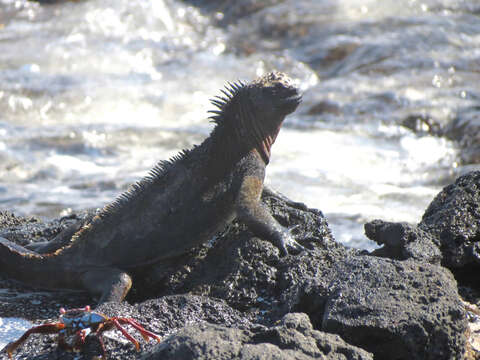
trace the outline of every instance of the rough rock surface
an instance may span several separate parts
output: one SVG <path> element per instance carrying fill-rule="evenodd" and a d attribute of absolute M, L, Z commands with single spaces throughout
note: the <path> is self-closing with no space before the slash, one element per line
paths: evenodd
<path fill-rule="evenodd" d="M 346 343 L 337 335 L 324 333 L 313 329 L 307 315 L 300 313 L 292 313 L 287 315 L 275 325 L 271 327 L 259 326 L 243 329 L 222 326 L 205 323 L 184 328 L 166 339 L 149 354 L 141 358 L 147 360 L 160 359 L 226 359 L 266 359 L 286 359 L 339 359 L 373 359 L 372 354 Z"/>
<path fill-rule="evenodd" d="M 436 196 L 425 212 L 419 225 L 419 228 L 429 233 L 439 242 L 442 253 L 442 264 L 454 271 L 459 268 L 470 267 L 480 268 L 480 171 L 475 171 L 460 177 L 454 183 L 447 186 Z"/>
<path fill-rule="evenodd" d="M 266 192 L 263 199 L 281 225 L 291 228 L 294 237 L 308 249 L 298 255 L 280 256 L 278 249 L 266 241 L 256 238 L 242 225 L 235 223 L 219 234 L 210 244 L 194 249 L 188 254 L 145 272 L 143 279 L 134 279 L 134 290 L 127 300 L 137 305 L 120 304 L 106 304 L 98 309 L 110 316 L 132 316 L 160 335 L 180 333 L 154 349 L 160 352 L 185 338 L 185 348 L 215 335 L 255 337 L 253 345 L 243 340 L 235 344 L 226 340 L 218 345 L 227 355 L 235 345 L 246 354 L 252 354 L 244 351 L 272 350 L 269 354 L 272 358 L 306 358 L 319 355 L 332 356 L 344 348 L 352 349 L 356 346 L 372 353 L 376 359 L 392 359 L 392 353 L 398 359 L 445 359 L 460 358 L 465 350 L 466 320 L 455 282 L 449 271 L 439 266 L 413 261 L 400 261 L 371 256 L 359 250 L 349 249 L 334 241 L 322 213 L 271 192 Z M 0 285 L 11 290 L 10 296 L 0 296 L 0 316 L 26 316 L 36 321 L 56 318 L 60 305 L 68 308 L 82 306 L 92 301 L 83 294 L 35 292 L 35 302 L 31 303 L 27 294 L 32 290 L 4 279 Z M 34 336 L 19 351 L 20 355 L 35 359 L 73 359 L 57 348 L 53 336 Z M 287 313 L 300 312 L 307 314 L 315 330 L 339 335 L 344 341 L 334 337 L 315 333 L 296 330 L 287 346 L 283 342 L 286 338 L 272 336 L 286 325 L 277 324 Z M 134 352 L 134 347 L 116 337 L 106 339 L 107 352 L 111 358 L 131 359 L 143 356 Z M 99 353 L 98 341 L 90 337 L 82 357 L 89 358 Z M 14 239 L 28 239 L 29 223 L 25 220 L 25 236 L 16 236 L 22 233 L 22 220 L 18 218 Z M 196 339 L 183 337 L 192 334 L 192 326 L 202 330 Z M 142 343 L 143 349 L 153 351 L 154 343 Z M 306 343 L 297 342 L 304 337 L 312 350 L 305 350 Z M 217 358 L 206 350 L 202 358 Z M 352 352 L 351 358 L 362 358 L 359 352 Z M 185 351 L 179 344 L 175 351 Z M 331 355 L 327 355 L 327 348 L 333 349 Z M 263 335 L 266 340 L 258 341 Z"/>
<path fill-rule="evenodd" d="M 372 255 L 391 258 L 391 259 L 404 260 L 411 259 L 422 262 L 426 262 L 434 264 L 440 264 L 441 258 L 441 253 L 437 243 L 427 232 L 406 223 L 397 223 L 387 222 L 377 219 L 365 224 L 364 226 L 367 237 L 374 241 L 379 245 L 383 245 L 383 247 L 373 250 Z"/>
<path fill-rule="evenodd" d="M 399 359 L 448 359 L 461 357 L 465 342 L 464 333 L 466 326 L 462 307 L 457 292 L 456 283 L 449 271 L 439 266 L 409 261 L 398 261 L 370 256 L 362 256 L 352 253 L 346 253 L 341 261 L 334 253 L 330 252 L 331 257 L 320 252 L 310 252 L 309 256 L 284 266 L 289 271 L 282 274 L 286 279 L 295 279 L 293 284 L 283 292 L 282 297 L 286 311 L 302 311 L 309 315 L 315 328 L 325 331 L 339 334 L 344 340 L 374 353 L 376 359 L 391 359 L 392 353 L 399 354 Z M 436 339 L 443 339 L 444 343 L 439 346 Z"/>
<path fill-rule="evenodd" d="M 366 236 L 384 246 L 372 252 L 373 255 L 390 257 L 398 259 L 414 259 L 418 261 L 437 262 L 437 254 L 440 254 L 441 264 L 449 268 L 453 273 L 456 279 L 461 285 L 459 290 L 463 298 L 472 304 L 466 304 L 468 323 L 468 329 L 466 333 L 468 339 L 465 359 L 480 359 L 479 342 L 479 326 L 480 312 L 471 310 L 480 304 L 480 281 L 478 275 L 480 267 L 480 172 L 476 171 L 460 177 L 452 184 L 445 187 L 430 204 L 417 227 L 399 223 L 392 223 L 376 220 L 365 225 Z"/>
<path fill-rule="evenodd" d="M 455 280 L 449 271 L 438 266 L 410 261 L 400 262 L 388 259 L 361 257 L 354 257 L 346 261 L 337 263 L 334 269 L 335 275 L 334 283 L 329 286 L 330 294 L 326 303 L 322 321 L 322 330 L 339 334 L 350 343 L 359 345 L 374 353 L 376 359 L 448 359 L 461 358 L 464 351 L 466 325 L 464 321 L 464 308 L 458 296 Z"/>
<path fill-rule="evenodd" d="M 393 223 L 375 220 L 365 225 L 366 236 L 384 246 L 372 252 L 373 255 L 384 256 L 400 260 L 411 259 L 433 263 L 440 261 L 442 265 L 450 269 L 458 281 L 480 289 L 480 281 L 476 275 L 480 269 L 480 171 L 474 171 L 460 177 L 454 183 L 447 186 L 437 195 L 428 207 L 417 227 L 402 223 Z"/>

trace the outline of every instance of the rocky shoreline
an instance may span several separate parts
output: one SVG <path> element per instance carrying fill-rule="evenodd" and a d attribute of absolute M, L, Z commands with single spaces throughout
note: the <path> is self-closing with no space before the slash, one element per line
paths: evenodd
<path fill-rule="evenodd" d="M 417 226 L 375 220 L 365 225 L 367 236 L 383 246 L 371 253 L 346 247 L 334 241 L 325 218 L 321 212 L 269 191 L 264 192 L 264 201 L 281 224 L 292 229 L 295 238 L 309 249 L 299 254 L 280 257 L 278 250 L 268 242 L 256 238 L 242 225 L 235 222 L 208 244 L 157 268 L 148 269 L 134 281 L 134 287 L 126 302 L 119 304 L 107 303 L 96 309 L 110 316 L 131 316 L 163 337 L 160 344 L 142 342 L 142 351 L 137 353 L 132 345 L 112 332 L 105 340 L 108 356 L 113 359 L 376 359 L 478 359 L 477 333 L 480 284 L 478 274 L 480 262 L 480 172 L 470 172 L 443 189 L 432 202 Z M 1 288 L 8 289 L 0 298 L 0 317 L 24 317 L 38 323 L 56 320 L 59 306 L 70 308 L 95 303 L 84 293 L 50 292 L 34 290 L 2 277 Z M 68 226 L 89 216 L 87 212 L 43 223 L 34 218 L 21 218 L 4 211 L 0 216 L 0 235 L 23 245 L 31 241 L 47 241 Z M 79 354 L 65 353 L 57 347 L 54 335 L 31 337 L 15 354 L 16 359 L 79 359 Z M 99 344 L 94 337 L 89 337 L 80 358 L 92 359 L 100 354 Z"/>

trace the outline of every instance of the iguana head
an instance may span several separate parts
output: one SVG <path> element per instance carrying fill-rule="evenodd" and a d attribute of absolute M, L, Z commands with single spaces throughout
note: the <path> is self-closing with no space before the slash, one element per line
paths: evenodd
<path fill-rule="evenodd" d="M 224 95 L 217 97 L 211 101 L 219 109 L 210 112 L 216 114 L 210 118 L 217 124 L 213 134 L 216 137 L 221 137 L 223 141 L 233 142 L 239 151 L 249 151 L 255 147 L 265 162 L 269 163 L 270 149 L 286 116 L 294 111 L 301 102 L 301 95 L 290 79 L 284 73 L 271 72 L 247 84 L 242 82 L 231 84 L 222 91 Z"/>
<path fill-rule="evenodd" d="M 259 113 L 263 112 L 266 119 L 274 122 L 277 117 L 284 117 L 294 111 L 301 102 L 301 96 L 297 88 L 289 77 L 283 73 L 277 72 L 271 72 L 257 79 L 247 86 L 249 90 L 249 95 L 254 106 L 258 108 Z"/>

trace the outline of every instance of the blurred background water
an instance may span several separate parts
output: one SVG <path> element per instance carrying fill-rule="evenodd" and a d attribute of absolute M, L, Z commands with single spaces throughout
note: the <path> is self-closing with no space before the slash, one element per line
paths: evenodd
<path fill-rule="evenodd" d="M 416 223 L 437 192 L 461 173 L 480 168 L 480 89 L 480 4 L 475 0 L 338 0 L 243 0 L 239 1 L 209 0 L 93 0 L 40 3 L 21 0 L 0 0 L 0 208 L 20 214 L 50 218 L 83 209 L 103 206 L 149 170 L 156 162 L 202 141 L 213 128 L 208 119 L 209 101 L 227 81 L 250 80 L 274 68 L 293 76 L 305 95 L 302 105 L 287 120 L 273 148 L 272 160 L 267 170 L 267 183 L 293 199 L 323 210 L 338 240 L 348 245 L 368 249 L 374 246 L 363 236 L 363 223 L 375 218 Z"/>

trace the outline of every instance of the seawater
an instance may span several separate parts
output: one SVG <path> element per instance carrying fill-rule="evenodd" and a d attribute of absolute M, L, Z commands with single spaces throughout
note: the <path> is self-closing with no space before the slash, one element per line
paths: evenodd
<path fill-rule="evenodd" d="M 202 141 L 213 128 L 208 119 L 209 99 L 218 94 L 226 81 L 249 80 L 275 68 L 292 75 L 304 93 L 304 101 L 296 113 L 288 118 L 274 146 L 265 182 L 290 197 L 322 210 L 327 217 L 337 239 L 350 246 L 370 249 L 374 246 L 363 234 L 363 223 L 375 218 L 416 223 L 437 192 L 463 171 L 457 160 L 458 152 L 450 141 L 424 133 L 417 134 L 399 125 L 401 119 L 412 114 L 429 114 L 442 121 L 452 117 L 457 109 L 472 103 L 477 95 L 480 23 L 474 1 L 410 0 L 405 3 L 391 0 L 379 2 L 350 0 L 285 2 L 263 10 L 229 27 L 216 26 L 212 21 L 223 16 L 221 12 L 212 15 L 186 2 L 170 0 L 158 1 L 94 0 L 47 5 L 21 0 L 0 0 L 0 207 L 20 215 L 35 215 L 46 218 L 64 215 L 81 209 L 101 207 L 147 173 L 157 162 Z M 247 22 L 311 31 L 310 42 L 292 41 L 288 48 L 282 48 L 278 39 L 261 34 Z M 353 48 L 353 52 L 327 67 L 321 62 L 316 66 L 315 58 Z M 238 41 L 241 37 L 250 44 L 261 44 L 252 54 L 239 51 Z M 334 110 L 317 114 L 310 110 L 323 101 L 333 104 Z"/>

